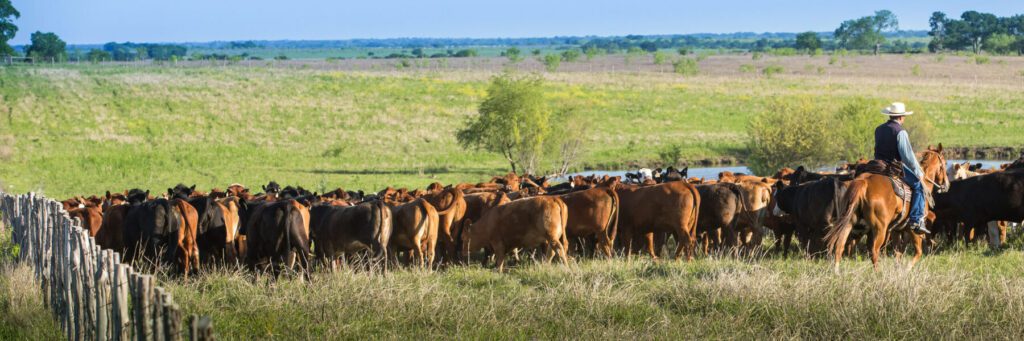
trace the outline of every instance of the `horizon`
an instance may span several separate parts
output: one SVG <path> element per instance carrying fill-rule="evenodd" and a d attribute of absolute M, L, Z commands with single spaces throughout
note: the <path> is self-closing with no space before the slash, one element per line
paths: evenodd
<path fill-rule="evenodd" d="M 27 45 L 32 31 L 54 32 L 70 45 L 95 45 L 109 42 L 172 43 L 198 43 L 240 41 L 336 41 L 367 39 L 508 39 L 554 37 L 599 37 L 635 35 L 686 35 L 701 34 L 831 32 L 843 21 L 872 14 L 875 10 L 888 9 L 898 15 L 900 30 L 911 31 L 927 30 L 931 12 L 940 11 L 957 18 L 966 9 L 1006 16 L 1024 13 L 1024 3 L 1004 0 L 973 4 L 944 0 L 925 3 L 890 3 L 874 0 L 855 3 L 822 3 L 805 0 L 791 0 L 778 3 L 745 3 L 741 1 L 727 0 L 710 3 L 660 3 L 656 1 L 640 1 L 624 5 L 610 1 L 547 3 L 536 0 L 529 0 L 510 6 L 483 4 L 462 0 L 425 4 L 408 1 L 372 3 L 340 4 L 319 0 L 280 6 L 270 0 L 257 0 L 248 2 L 205 4 L 197 0 L 186 0 L 173 4 L 145 2 L 127 4 L 109 0 L 86 4 L 70 0 L 56 0 L 43 3 L 13 0 L 13 4 L 22 14 L 14 23 L 20 27 L 11 45 Z M 729 13 L 725 21 L 719 13 Z"/>

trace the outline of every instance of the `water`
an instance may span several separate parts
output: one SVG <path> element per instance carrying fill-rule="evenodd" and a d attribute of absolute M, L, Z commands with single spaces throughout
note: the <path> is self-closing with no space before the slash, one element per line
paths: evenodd
<path fill-rule="evenodd" d="M 733 166 L 729 167 L 713 167 L 697 168 L 693 167 L 689 168 L 688 176 L 691 177 L 703 178 L 708 180 L 717 179 L 720 172 L 727 171 L 738 173 L 751 174 L 751 171 L 746 166 Z M 565 176 L 557 178 L 556 181 L 566 181 L 568 176 L 587 176 L 592 175 L 603 176 L 603 175 L 624 177 L 626 172 L 635 172 L 638 170 L 635 169 L 631 170 L 608 170 L 604 171 L 596 170 L 569 174 Z M 1012 162 L 1004 160 L 968 160 L 973 164 L 981 163 L 984 169 L 993 168 L 998 169 L 1001 164 Z M 951 167 L 953 163 L 962 163 L 966 160 L 947 160 L 947 166 Z M 817 171 L 827 171 L 834 170 L 836 167 L 825 167 Z"/>

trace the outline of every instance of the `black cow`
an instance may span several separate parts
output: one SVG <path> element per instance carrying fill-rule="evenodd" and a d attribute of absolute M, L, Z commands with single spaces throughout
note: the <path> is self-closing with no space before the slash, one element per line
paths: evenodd
<path fill-rule="evenodd" d="M 935 212 L 940 221 L 936 221 L 936 225 L 948 225 L 946 219 L 950 219 L 953 223 L 961 222 L 968 226 L 977 228 L 985 226 L 989 221 L 1019 221 L 1024 220 L 1024 169 L 1012 167 L 1005 171 L 981 175 L 951 182 L 950 189 L 944 193 L 935 193 Z"/>
<path fill-rule="evenodd" d="M 293 268 L 297 260 L 303 271 L 304 275 L 308 280 L 309 274 L 308 258 L 310 253 L 310 242 L 305 219 L 308 215 L 308 211 L 303 204 L 296 200 L 290 199 L 265 203 L 249 213 L 250 217 L 247 223 L 246 244 L 246 256 L 248 265 L 255 270 L 270 267 L 275 277 L 280 274 L 283 268 Z"/>
<path fill-rule="evenodd" d="M 177 239 L 180 222 L 178 214 L 170 200 L 161 198 L 150 201 L 140 201 L 139 197 L 144 198 L 149 193 L 140 191 L 129 197 L 131 203 L 123 224 L 124 258 L 129 261 L 134 261 L 143 257 L 167 264 L 173 263 L 177 255 Z"/>
<path fill-rule="evenodd" d="M 797 237 L 801 245 L 812 255 L 824 254 L 825 246 L 823 239 L 828 230 L 839 214 L 838 207 L 843 207 L 841 200 L 846 191 L 848 184 L 837 177 L 827 176 L 819 180 L 786 187 L 778 191 L 776 195 L 777 209 L 773 214 L 777 216 L 788 214 L 791 222 L 794 224 Z"/>
<path fill-rule="evenodd" d="M 381 201 L 370 201 L 347 207 L 342 207 L 326 205 L 314 205 L 310 212 L 311 222 L 310 226 L 311 238 L 315 246 L 315 257 L 322 262 L 329 262 L 333 270 L 342 256 L 366 250 L 372 251 L 374 259 L 381 261 L 386 260 L 392 225 L 391 218 L 391 210 Z"/>
<path fill-rule="evenodd" d="M 195 208 L 199 217 L 196 240 L 202 263 L 218 260 L 226 260 L 233 261 L 235 256 L 234 247 L 233 243 L 227 240 L 228 232 L 223 210 L 220 205 L 212 197 L 200 197 L 190 198 L 186 201 Z"/>

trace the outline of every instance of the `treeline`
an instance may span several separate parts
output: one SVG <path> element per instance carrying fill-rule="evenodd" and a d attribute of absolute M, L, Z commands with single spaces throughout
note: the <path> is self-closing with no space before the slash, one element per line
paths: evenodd
<path fill-rule="evenodd" d="M 187 48 L 181 45 L 163 44 L 135 43 L 128 42 L 124 43 L 119 43 L 111 42 L 103 45 L 102 51 L 109 53 L 109 60 L 122 61 L 149 60 L 149 59 L 165 61 L 184 58 L 187 54 Z M 102 55 L 96 52 L 89 51 L 91 56 Z"/>
<path fill-rule="evenodd" d="M 928 34 L 933 38 L 928 46 L 930 51 L 939 52 L 948 50 L 971 51 L 977 54 L 982 51 L 995 54 L 1024 53 L 1024 15 L 1019 14 L 1009 17 L 998 17 L 993 14 L 974 11 L 968 11 L 961 14 L 960 19 L 950 18 L 943 12 L 934 12 L 929 21 L 931 29 Z"/>

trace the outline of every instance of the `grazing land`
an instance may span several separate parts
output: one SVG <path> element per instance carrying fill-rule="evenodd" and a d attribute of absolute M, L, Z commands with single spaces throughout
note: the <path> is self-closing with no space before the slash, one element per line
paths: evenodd
<path fill-rule="evenodd" d="M 270 180 L 321 190 L 336 188 L 377 190 L 388 185 L 422 187 L 431 182 L 477 181 L 505 171 L 508 166 L 499 155 L 462 150 L 453 135 L 485 96 L 488 79 L 506 67 L 535 71 L 543 66 L 531 59 L 510 66 L 501 58 L 459 58 L 464 65 L 398 67 L 386 60 L 355 60 L 222 65 L 174 64 L 153 65 L 111 64 L 50 67 L 8 67 L 0 69 L 0 177 L 7 191 L 41 191 L 55 198 L 137 187 L 162 191 L 167 185 L 182 182 L 198 184 L 198 188 L 222 187 L 236 181 L 253 187 Z M 670 65 L 654 65 L 648 55 L 627 60 L 622 56 L 599 57 L 590 62 L 564 63 L 559 72 L 546 73 L 546 94 L 555 106 L 577 109 L 590 123 L 581 168 L 614 168 L 658 162 L 658 152 L 677 144 L 684 160 L 731 161 L 744 158 L 747 120 L 769 101 L 812 100 L 827 110 L 859 97 L 883 104 L 896 100 L 906 101 L 918 114 L 932 117 L 938 131 L 933 140 L 949 146 L 1020 146 L 1024 139 L 1019 133 L 1024 126 L 1024 58 L 994 57 L 980 65 L 974 57 L 919 55 L 787 57 L 728 55 L 703 58 L 697 76 L 672 74 Z M 770 65 L 782 66 L 782 72 L 768 77 L 760 71 Z"/>
<path fill-rule="evenodd" d="M 812 100 L 831 110 L 858 98 L 879 103 L 904 100 L 920 115 L 932 116 L 937 132 L 931 139 L 947 146 L 1020 146 L 1024 140 L 1024 58 L 919 55 L 789 57 L 726 55 L 702 58 L 697 76 L 673 74 L 671 65 L 654 65 L 649 57 L 605 56 L 589 62 L 563 63 L 557 72 L 548 72 L 533 58 L 510 66 L 502 57 L 462 58 L 443 63 L 432 60 L 399 67 L 394 60 L 276 61 L 225 63 L 106 64 L 0 68 L 0 181 L 7 192 L 40 191 L 53 198 L 138 187 L 159 191 L 181 181 L 205 189 L 239 182 L 254 187 L 271 180 L 321 191 L 337 188 L 375 190 L 389 185 L 421 188 L 431 182 L 479 181 L 507 170 L 501 156 L 462 150 L 453 135 L 484 97 L 489 78 L 507 67 L 544 74 L 546 95 L 555 106 L 577 109 L 591 123 L 580 168 L 618 168 L 659 162 L 659 152 L 674 145 L 681 146 L 683 160 L 720 162 L 744 159 L 747 121 L 773 101 Z M 825 261 L 762 255 L 749 259 L 702 257 L 691 263 L 652 262 L 647 259 L 577 260 L 568 265 L 523 263 L 504 275 L 472 264 L 437 271 L 399 270 L 385 274 L 350 271 L 314 274 L 312 284 L 285 277 L 275 283 L 232 268 L 209 271 L 187 281 L 164 275 L 161 279 L 188 314 L 212 315 L 219 336 L 241 339 L 464 337 L 486 339 L 629 338 L 820 338 L 823 334 L 872 338 L 1012 338 L 1024 333 L 1024 254 L 1015 235 L 1009 251 L 991 254 L 972 247 L 927 255 L 913 272 L 889 256 L 877 274 L 863 258 L 845 261 L 840 274 L 833 274 Z M 27 268 L 0 264 L 0 338 L 55 339 Z M 767 76 L 762 69 L 780 66 L 782 72 Z"/>

